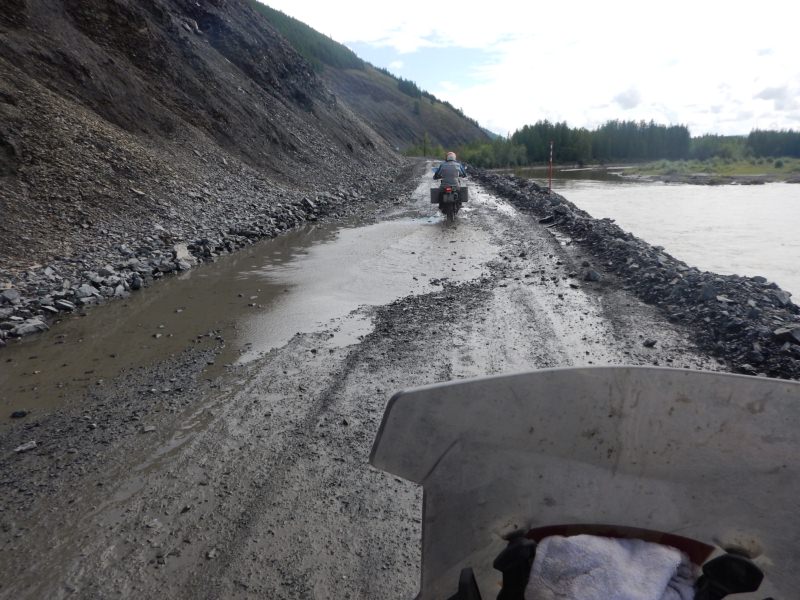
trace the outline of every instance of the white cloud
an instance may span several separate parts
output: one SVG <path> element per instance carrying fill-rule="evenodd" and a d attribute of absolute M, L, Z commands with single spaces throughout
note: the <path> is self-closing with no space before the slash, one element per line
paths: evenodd
<path fill-rule="evenodd" d="M 641 103 L 641 95 L 634 87 L 614 96 L 614 100 L 622 109 L 627 110 L 634 108 Z"/>
<path fill-rule="evenodd" d="M 389 63 L 389 67 L 390 69 L 399 70 L 403 68 L 404 64 L 405 63 L 401 60 L 396 60 Z"/>
<path fill-rule="evenodd" d="M 565 120 L 575 126 L 593 126 L 615 117 L 687 123 L 694 133 L 743 133 L 769 122 L 782 127 L 796 126 L 798 86 L 800 82 L 800 38 L 795 29 L 800 17 L 800 3 L 795 0 L 765 0 L 756 9 L 746 4 L 673 0 L 668 3 L 644 3 L 633 0 L 615 0 L 609 3 L 581 0 L 564 3 L 519 3 L 508 0 L 463 0 L 451 8 L 456 15 L 440 18 L 442 7 L 418 0 L 405 1 L 401 9 L 387 10 L 384 5 L 346 0 L 333 3 L 305 0 L 276 0 L 269 3 L 343 43 L 362 43 L 390 49 L 402 56 L 426 48 L 458 47 L 479 50 L 483 59 L 459 66 L 465 77 L 460 81 L 448 74 L 449 83 L 430 90 L 494 130 L 504 133 L 540 119 Z M 763 91 L 785 89 L 789 92 L 778 98 L 757 98 Z M 416 79 L 409 60 L 405 60 L 404 77 Z"/>
<path fill-rule="evenodd" d="M 799 106 L 797 100 L 798 92 L 791 90 L 786 86 L 779 86 L 777 87 L 770 87 L 766 88 L 754 96 L 756 99 L 771 100 L 773 101 L 774 110 L 777 112 L 796 111 Z"/>

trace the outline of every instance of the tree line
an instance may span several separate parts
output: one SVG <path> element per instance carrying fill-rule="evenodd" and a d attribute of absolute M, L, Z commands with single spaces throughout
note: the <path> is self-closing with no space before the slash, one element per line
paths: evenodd
<path fill-rule="evenodd" d="M 693 138 L 685 125 L 664 125 L 653 122 L 611 120 L 593 130 L 582 128 L 570 128 L 566 122 L 553 122 L 542 120 L 532 125 L 526 125 L 506 138 L 499 138 L 489 142 L 477 142 L 463 146 L 457 150 L 463 160 L 482 167 L 507 167 L 546 163 L 549 159 L 551 140 L 553 144 L 553 161 L 559 163 L 584 164 L 590 162 L 620 161 L 625 162 L 637 161 L 698 159 L 703 160 L 714 157 L 737 159 L 790 156 L 800 158 L 800 133 L 792 130 L 770 131 L 754 130 L 747 136 L 705 135 Z"/>
<path fill-rule="evenodd" d="M 800 157 L 800 132 L 789 130 L 772 131 L 768 130 L 753 130 L 747 138 L 747 145 L 753 152 L 754 156 L 763 157 L 777 157 L 781 156 L 796 157 Z"/>

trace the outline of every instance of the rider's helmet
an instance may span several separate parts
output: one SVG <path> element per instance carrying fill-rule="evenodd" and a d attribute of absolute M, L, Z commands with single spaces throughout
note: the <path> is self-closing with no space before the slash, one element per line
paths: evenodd
<path fill-rule="evenodd" d="M 446 161 L 455 161 L 456 159 L 456 155 L 455 153 L 451 151 L 452 152 L 447 152 L 446 157 Z"/>

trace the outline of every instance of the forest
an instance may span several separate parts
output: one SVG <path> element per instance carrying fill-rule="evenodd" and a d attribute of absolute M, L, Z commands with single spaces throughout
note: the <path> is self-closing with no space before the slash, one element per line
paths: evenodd
<path fill-rule="evenodd" d="M 675 160 L 704 160 L 715 157 L 736 160 L 772 157 L 800 157 L 800 133 L 793 130 L 769 131 L 756 129 L 746 136 L 707 135 L 691 137 L 688 127 L 681 125 L 661 125 L 653 122 L 612 120 L 593 130 L 569 127 L 567 123 L 542 120 L 532 125 L 526 125 L 506 138 L 498 138 L 492 141 L 472 143 L 457 149 L 460 159 L 477 166 L 489 168 L 543 164 L 549 160 L 550 142 L 553 141 L 553 159 L 555 163 L 581 165 L 590 163 L 651 161 L 660 159 Z"/>

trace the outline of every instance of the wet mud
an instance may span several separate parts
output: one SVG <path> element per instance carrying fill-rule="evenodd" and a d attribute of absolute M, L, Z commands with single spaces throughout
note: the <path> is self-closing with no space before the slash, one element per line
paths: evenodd
<path fill-rule="evenodd" d="M 4 410 L 31 408 L 29 416 L 4 422 L 0 481 L 6 491 L 0 501 L 0 598 L 141 597 L 204 598 L 343 598 L 412 597 L 418 592 L 421 496 L 415 486 L 369 467 L 367 458 L 387 400 L 398 389 L 452 379 L 544 367 L 600 364 L 652 364 L 711 369 L 719 364 L 695 348 L 688 333 L 624 290 L 612 275 L 593 283 L 575 275 L 590 256 L 473 182 L 469 202 L 452 226 L 444 223 L 428 201 L 428 174 L 414 193 L 379 222 L 305 230 L 210 265 L 147 292 L 115 317 L 113 305 L 58 327 L 12 358 L 19 373 L 67 362 L 74 371 L 36 387 L 31 374 L 3 376 Z M 30 440 L 37 446 L 23 453 L 14 450 Z M 95 373 L 84 373 L 93 362 L 104 366 Z M 60 379 L 70 386 L 52 389 Z"/>

